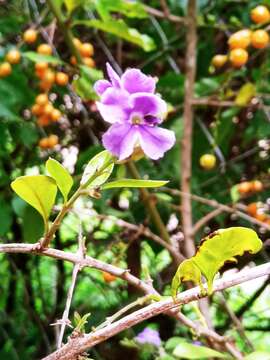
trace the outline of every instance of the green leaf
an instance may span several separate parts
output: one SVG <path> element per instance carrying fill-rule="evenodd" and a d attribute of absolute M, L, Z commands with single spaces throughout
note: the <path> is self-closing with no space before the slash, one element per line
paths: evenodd
<path fill-rule="evenodd" d="M 80 66 L 80 76 L 78 79 L 74 80 L 72 84 L 74 89 L 79 96 L 84 100 L 96 100 L 99 98 L 94 90 L 93 86 L 96 81 L 103 78 L 103 74 L 102 71 L 90 68 L 86 66 Z"/>
<path fill-rule="evenodd" d="M 255 351 L 244 357 L 244 360 L 270 360 L 270 352 L 260 351 Z"/>
<path fill-rule="evenodd" d="M 54 204 L 57 191 L 57 187 L 54 180 L 48 176 L 42 175 L 36 175 L 34 176 L 23 176 L 18 178 L 11 183 L 11 186 L 15 193 L 33 207 L 40 213 L 43 218 L 45 225 L 50 214 L 53 204 Z"/>
<path fill-rule="evenodd" d="M 128 41 L 137 45 L 142 48 L 146 52 L 154 50 L 156 47 L 154 42 L 152 38 L 147 35 L 139 33 L 135 28 L 129 28 L 127 24 L 121 19 L 118 20 L 112 19 L 104 21 L 98 20 L 79 20 L 74 22 L 73 25 L 84 25 L 89 27 L 93 27 L 100 30 L 107 32 Z"/>
<path fill-rule="evenodd" d="M 89 162 L 85 168 L 81 181 L 81 185 L 89 186 L 92 188 L 101 186 L 110 176 L 114 168 L 113 157 L 106 149 L 92 158 Z"/>
<path fill-rule="evenodd" d="M 46 55 L 42 55 L 35 52 L 29 51 L 27 52 L 22 53 L 23 57 L 24 57 L 36 63 L 39 62 L 45 62 L 53 64 L 64 64 L 64 62 L 60 59 L 54 56 Z"/>
<path fill-rule="evenodd" d="M 110 12 L 115 12 L 120 13 L 128 17 L 133 18 L 147 18 L 148 16 L 147 12 L 145 11 L 144 6 L 140 3 L 136 1 L 137 2 L 128 2 L 124 0 L 97 0 L 96 3 L 96 8 L 101 18 L 104 20 L 111 18 Z"/>
<path fill-rule="evenodd" d="M 132 188 L 149 188 L 160 187 L 165 185 L 169 182 L 168 181 L 164 181 L 160 180 L 161 181 L 151 180 L 145 180 L 127 179 L 122 179 L 114 181 L 104 184 L 101 189 L 121 188 L 125 187 Z"/>
<path fill-rule="evenodd" d="M 73 180 L 71 176 L 67 170 L 57 161 L 55 159 L 49 158 L 46 163 L 46 169 L 51 176 L 56 182 L 56 183 L 64 198 L 65 203 L 67 200 L 68 195 L 73 185 Z"/>
<path fill-rule="evenodd" d="M 5 201 L 4 198 L 3 199 L 1 195 L 0 200 L 0 207 L 1 211 L 0 222 L 0 236 L 6 235 L 6 233 L 10 230 L 12 223 L 12 209 L 8 201 Z"/>
<path fill-rule="evenodd" d="M 43 233 L 43 227 L 44 225 L 42 219 L 37 211 L 32 207 L 28 205 L 24 202 L 25 207 L 22 216 L 22 233 L 23 241 L 27 242 L 28 243 L 34 243 L 36 242 L 42 237 Z"/>
<path fill-rule="evenodd" d="M 212 349 L 204 346 L 200 346 L 188 343 L 182 342 L 174 349 L 173 354 L 173 355 L 182 359 L 208 359 L 213 357 L 217 358 L 226 359 L 228 358 L 228 355 L 222 353 Z"/>
<path fill-rule="evenodd" d="M 238 93 L 235 99 L 235 103 L 240 106 L 244 106 L 248 104 L 253 97 L 254 97 L 256 93 L 256 89 L 255 85 L 249 82 L 245 84 L 240 88 Z"/>
<path fill-rule="evenodd" d="M 69 14 L 71 14 L 74 10 L 85 2 L 85 0 L 64 0 L 65 5 Z"/>
<path fill-rule="evenodd" d="M 227 229 L 219 229 L 203 239 L 196 253 L 193 257 L 182 262 L 178 268 L 172 282 L 172 296 L 176 298 L 177 291 L 182 281 L 193 281 L 195 284 L 202 285 L 201 278 L 202 274 L 207 281 L 208 289 L 208 293 L 211 294 L 213 281 L 216 274 L 221 269 L 225 262 L 230 261 L 237 261 L 235 257 L 243 255 L 244 252 L 248 252 L 254 254 L 258 252 L 262 247 L 262 243 L 254 230 L 242 227 L 232 227 Z"/>
<path fill-rule="evenodd" d="M 238 184 L 237 184 L 233 186 L 232 186 L 230 190 L 230 192 L 231 198 L 233 203 L 235 203 L 240 199 L 240 195 L 238 189 Z"/>

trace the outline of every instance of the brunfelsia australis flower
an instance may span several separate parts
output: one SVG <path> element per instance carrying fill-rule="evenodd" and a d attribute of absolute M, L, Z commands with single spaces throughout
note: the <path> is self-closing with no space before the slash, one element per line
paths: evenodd
<path fill-rule="evenodd" d="M 155 94 L 156 81 L 153 77 L 145 75 L 138 69 L 127 69 L 121 77 L 107 63 L 107 69 L 109 80 L 100 80 L 95 83 L 94 89 L 100 97 L 100 101 L 97 102 L 97 107 L 103 119 L 112 125 L 103 136 L 102 141 L 105 148 L 121 160 L 128 158 L 133 152 L 135 146 L 140 146 L 145 154 L 149 157 L 155 160 L 160 158 L 175 144 L 175 136 L 174 132 L 158 126 L 162 121 L 167 109 L 166 103 L 159 95 Z"/>

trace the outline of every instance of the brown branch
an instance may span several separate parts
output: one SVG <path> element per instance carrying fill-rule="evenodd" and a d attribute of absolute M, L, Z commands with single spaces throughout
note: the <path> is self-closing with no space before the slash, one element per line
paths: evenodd
<path fill-rule="evenodd" d="M 177 298 L 177 302 L 174 302 L 172 298 L 156 302 L 132 313 L 108 326 L 104 328 L 91 333 L 82 335 L 81 337 L 70 339 L 70 341 L 60 349 L 43 359 L 44 360 L 67 360 L 76 359 L 76 357 L 88 349 L 125 330 L 141 322 L 158 315 L 158 314 L 165 313 L 172 309 L 178 308 L 179 306 L 199 299 L 203 297 L 199 287 L 195 287 L 180 294 Z M 247 281 L 255 279 L 270 274 L 270 262 L 256 267 L 245 270 L 226 278 L 215 281 L 213 288 L 215 292 L 229 288 Z M 237 359 L 242 358 L 238 356 Z"/>
<path fill-rule="evenodd" d="M 186 18 L 184 17 L 177 16 L 170 13 L 169 14 L 165 14 L 164 12 L 146 5 L 144 5 L 144 9 L 145 9 L 147 13 L 155 17 L 169 20 L 170 21 L 176 23 L 186 24 L 187 22 Z"/>
<path fill-rule="evenodd" d="M 159 295 L 157 291 L 149 284 L 141 280 L 130 274 L 128 270 L 122 269 L 95 259 L 89 256 L 86 256 L 82 259 L 79 255 L 55 249 L 49 248 L 41 250 L 37 250 L 36 244 L 28 244 L 14 243 L 12 244 L 0 244 L 0 253 L 16 253 L 35 254 L 41 256 L 46 256 L 60 260 L 64 260 L 80 266 L 80 268 L 86 267 L 95 268 L 99 270 L 108 272 L 116 276 L 121 278 L 139 289 L 146 294 L 150 295 L 152 294 Z M 205 336 L 211 341 L 223 344 L 233 356 L 237 351 L 232 344 L 230 344 L 227 338 L 221 336 L 214 331 L 210 330 L 195 323 L 183 315 L 178 309 L 168 311 L 168 315 L 173 316 L 185 325 L 190 328 L 199 336 Z"/>
<path fill-rule="evenodd" d="M 186 65 L 185 94 L 184 102 L 183 123 L 184 128 L 182 140 L 181 153 L 181 170 L 182 174 L 181 179 L 181 188 L 184 193 L 190 193 L 190 181 L 192 173 L 192 145 L 193 123 L 193 118 L 194 114 L 193 110 L 192 101 L 194 93 L 194 88 L 196 73 L 196 49 L 197 43 L 196 20 L 196 0 L 188 0 L 187 19 L 188 19 L 186 41 L 187 46 L 185 63 Z M 183 230 L 185 241 L 184 247 L 185 251 L 185 254 L 188 258 L 193 256 L 195 251 L 195 247 L 193 239 L 192 226 L 192 208 L 191 199 L 187 196 L 181 196 Z"/>

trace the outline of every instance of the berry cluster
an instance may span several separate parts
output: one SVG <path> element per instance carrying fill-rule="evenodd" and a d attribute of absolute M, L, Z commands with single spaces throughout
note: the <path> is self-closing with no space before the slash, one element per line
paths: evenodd
<path fill-rule="evenodd" d="M 249 204 L 248 204 L 246 210 L 248 214 L 258 220 L 266 223 L 270 225 L 270 216 L 265 213 L 265 204 L 264 204 L 260 202 L 253 202 Z"/>
<path fill-rule="evenodd" d="M 262 182 L 258 180 L 253 180 L 255 181 L 245 181 L 239 184 L 238 183 L 237 189 L 240 195 L 249 195 L 253 193 L 261 192 L 262 191 L 264 187 Z"/>
<path fill-rule="evenodd" d="M 225 55 L 219 54 L 215 55 L 212 59 L 212 65 L 216 68 L 222 68 L 227 62 L 229 60 L 231 65 L 236 68 L 240 68 L 247 63 L 249 56 L 247 49 L 250 45 L 251 46 L 256 49 L 263 49 L 267 47 L 269 43 L 269 36 L 266 30 L 260 29 L 253 31 L 249 29 L 245 29 L 238 31 L 231 35 L 228 41 L 228 43 L 230 50 L 229 55 Z M 266 23 L 270 21 L 270 13 L 267 7 L 260 5 L 253 9 L 250 14 L 251 20 L 255 23 L 261 25 Z"/>
<path fill-rule="evenodd" d="M 73 41 L 75 46 L 78 50 L 83 59 L 82 59 L 84 64 L 89 67 L 92 68 L 96 67 L 95 66 L 95 62 L 92 57 L 94 54 L 94 49 L 92 44 L 90 43 L 82 43 L 78 38 L 74 38 L 74 40 Z M 72 65 L 76 65 L 77 63 L 77 61 L 75 57 L 73 55 L 70 60 L 70 61 Z"/>

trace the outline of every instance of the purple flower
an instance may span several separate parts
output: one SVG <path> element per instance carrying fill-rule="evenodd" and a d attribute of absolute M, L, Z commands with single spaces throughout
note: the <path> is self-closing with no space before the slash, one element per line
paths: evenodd
<path fill-rule="evenodd" d="M 154 345 L 158 347 L 161 346 L 161 340 L 159 334 L 159 332 L 155 330 L 148 328 L 146 328 L 136 336 L 135 339 L 138 343 L 143 344 L 147 343 L 150 344 Z"/>
<path fill-rule="evenodd" d="M 127 69 L 120 78 L 108 63 L 107 69 L 109 80 L 100 80 L 95 83 L 94 89 L 100 97 L 97 107 L 104 120 L 112 124 L 108 130 L 103 136 L 102 140 L 105 148 L 121 160 L 127 158 L 133 153 L 134 147 L 140 145 L 145 154 L 149 157 L 155 160 L 160 158 L 175 144 L 175 136 L 174 132 L 157 126 L 162 122 L 163 117 L 167 110 L 167 104 L 155 92 L 156 81 L 153 77 L 145 75 L 139 69 Z"/>

